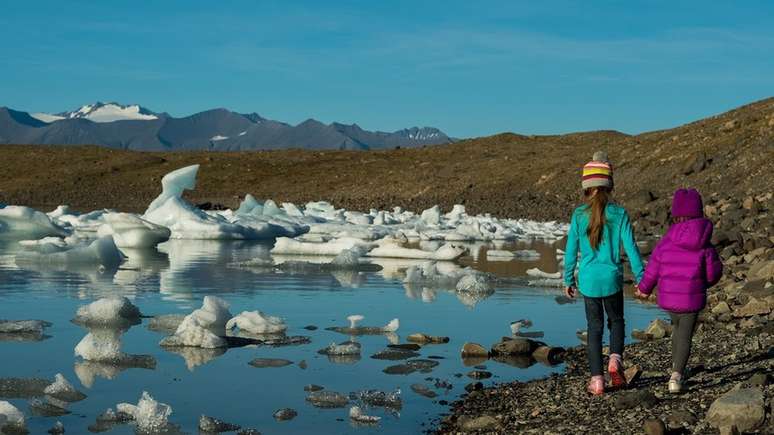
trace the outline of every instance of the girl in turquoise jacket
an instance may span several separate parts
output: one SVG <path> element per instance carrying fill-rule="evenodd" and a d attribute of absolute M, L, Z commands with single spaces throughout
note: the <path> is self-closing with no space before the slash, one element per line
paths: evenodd
<path fill-rule="evenodd" d="M 607 313 L 611 352 L 608 367 L 612 385 L 617 388 L 626 384 L 622 367 L 622 356 L 624 347 L 623 280 L 623 265 L 621 259 L 621 245 L 625 251 L 637 282 L 641 279 L 643 272 L 642 262 L 627 212 L 620 206 L 610 202 L 610 194 L 613 188 L 612 168 L 605 153 L 597 152 L 592 161 L 584 166 L 582 180 L 585 204 L 574 210 L 567 238 L 564 272 L 565 291 L 568 297 L 575 297 L 577 288 L 584 297 L 585 309 L 588 327 L 588 359 L 592 377 L 588 389 L 594 395 L 603 394 L 605 385 L 602 370 L 602 341 L 604 314 Z M 575 271 L 577 264 L 579 270 L 576 284 Z"/>

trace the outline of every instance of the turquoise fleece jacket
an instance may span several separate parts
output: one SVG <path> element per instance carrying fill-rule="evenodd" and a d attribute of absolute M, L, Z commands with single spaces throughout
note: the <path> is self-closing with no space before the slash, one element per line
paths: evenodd
<path fill-rule="evenodd" d="M 608 204 L 605 211 L 606 222 L 601 243 L 597 250 L 593 250 L 587 235 L 590 217 L 588 206 L 582 205 L 574 210 L 568 234 L 565 256 L 564 282 L 565 286 L 575 286 L 575 267 L 579 264 L 577 289 L 586 297 L 605 297 L 621 291 L 623 286 L 623 267 L 620 250 L 622 244 L 628 258 L 637 283 L 641 280 L 643 273 L 643 265 L 627 212 L 620 205 Z M 580 250 L 580 259 L 578 259 L 578 250 Z"/>

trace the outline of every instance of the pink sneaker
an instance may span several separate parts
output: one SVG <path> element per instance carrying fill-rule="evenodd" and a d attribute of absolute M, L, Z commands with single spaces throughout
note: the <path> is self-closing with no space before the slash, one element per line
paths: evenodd
<path fill-rule="evenodd" d="M 627 382 L 625 377 L 620 355 L 615 353 L 610 355 L 608 367 L 608 372 L 610 376 L 611 380 L 611 384 L 613 388 L 622 388 L 626 386 Z"/>
<path fill-rule="evenodd" d="M 604 386 L 604 377 L 600 375 L 598 376 L 592 376 L 588 386 L 588 391 L 593 395 L 598 396 L 603 394 L 605 389 Z"/>

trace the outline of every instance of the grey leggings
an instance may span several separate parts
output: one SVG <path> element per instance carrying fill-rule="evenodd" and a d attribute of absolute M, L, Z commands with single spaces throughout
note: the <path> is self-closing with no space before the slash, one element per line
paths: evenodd
<path fill-rule="evenodd" d="M 698 316 L 698 312 L 681 313 L 669 312 L 673 327 L 672 336 L 672 349 L 673 371 L 678 373 L 683 377 L 685 374 L 685 368 L 691 352 L 691 344 Z"/>

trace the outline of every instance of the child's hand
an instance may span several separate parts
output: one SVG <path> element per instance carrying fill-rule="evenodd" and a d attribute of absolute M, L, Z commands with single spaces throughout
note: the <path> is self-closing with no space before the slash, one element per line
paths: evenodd
<path fill-rule="evenodd" d="M 644 300 L 647 299 L 648 299 L 648 295 L 646 295 L 639 290 L 640 289 L 635 287 L 634 296 L 635 298 Z"/>
<path fill-rule="evenodd" d="M 576 291 L 574 287 L 572 286 L 567 286 L 565 289 L 565 295 L 569 298 L 574 299 L 576 295 Z"/>

